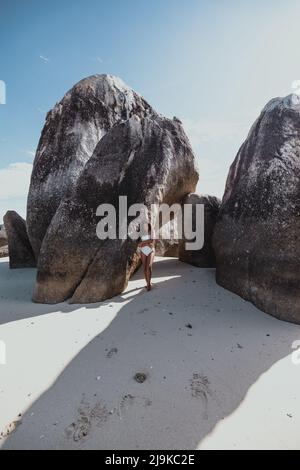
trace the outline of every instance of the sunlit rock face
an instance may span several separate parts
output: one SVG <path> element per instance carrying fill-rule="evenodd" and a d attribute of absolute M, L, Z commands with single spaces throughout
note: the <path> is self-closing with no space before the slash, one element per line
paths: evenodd
<path fill-rule="evenodd" d="M 119 203 L 119 196 L 127 196 L 128 207 L 134 204 L 144 204 L 149 210 L 152 204 L 168 203 L 166 204 L 180 203 L 187 194 L 195 190 L 198 178 L 194 155 L 182 126 L 178 120 L 172 120 L 153 114 L 146 117 L 135 115 L 115 125 L 102 137 L 80 175 L 70 195 L 61 202 L 50 224 L 39 254 L 37 281 L 34 293 L 35 302 L 56 303 L 68 299 L 73 303 L 88 303 L 100 301 L 114 296 L 122 292 L 126 287 L 130 277 L 137 267 L 139 259 L 136 253 L 137 243 L 130 239 L 100 240 L 96 235 L 96 229 L 99 218 L 96 214 L 97 208 L 100 204 L 110 204 L 117 208 Z"/>
<path fill-rule="evenodd" d="M 4 258 L 9 256 L 8 247 L 8 245 L 2 245 L 4 246 L 0 247 L 0 258 Z"/>
<path fill-rule="evenodd" d="M 78 82 L 47 115 L 45 123 L 38 146 L 34 163 L 28 199 L 27 214 L 28 236 L 37 259 L 42 243 L 52 219 L 55 214 L 62 199 L 72 191 L 81 174 L 86 163 L 92 155 L 96 146 L 101 139 L 114 125 L 135 115 L 142 118 L 155 112 L 143 98 L 126 85 L 119 78 L 109 75 L 95 75 Z"/>
<path fill-rule="evenodd" d="M 7 257 L 9 256 L 8 249 L 8 243 L 5 227 L 0 225 L 0 258 Z"/>
<path fill-rule="evenodd" d="M 161 257 L 167 257 L 178 258 L 179 250 L 179 239 L 178 226 L 179 222 L 178 217 L 174 214 L 173 218 L 166 224 L 162 225 L 157 232 L 154 232 L 155 236 L 155 255 Z"/>
<path fill-rule="evenodd" d="M 279 98 L 273 99 L 263 110 L 260 116 L 253 126 L 230 169 L 219 217 L 215 228 L 213 243 L 217 261 L 217 282 L 221 285 L 253 303 L 262 310 L 280 319 L 300 323 L 300 103 L 299 96 L 291 95 L 283 99 Z"/>
<path fill-rule="evenodd" d="M 155 252 L 156 256 L 165 257 L 178 258 L 179 254 L 179 242 L 178 240 L 170 239 L 158 239 L 155 243 Z"/>
<path fill-rule="evenodd" d="M 9 211 L 5 214 L 4 219 L 5 229 L 7 238 L 9 258 L 10 258 L 10 269 L 20 268 L 24 268 L 35 267 L 36 263 L 34 255 L 28 238 L 26 224 L 25 220 L 14 211 Z M 4 256 L 8 254 L 4 250 L 2 254 Z"/>
<path fill-rule="evenodd" d="M 8 241 L 7 243 L 7 235 L 5 229 L 5 227 L 4 226 L 0 226 L 0 248 L 7 245 Z"/>

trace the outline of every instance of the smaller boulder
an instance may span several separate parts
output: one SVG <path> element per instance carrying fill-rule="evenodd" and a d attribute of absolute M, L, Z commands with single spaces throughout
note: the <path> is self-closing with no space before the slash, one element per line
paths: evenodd
<path fill-rule="evenodd" d="M 178 230 L 178 220 L 176 217 L 164 226 L 158 231 L 158 235 L 155 241 L 155 250 L 156 256 L 165 257 L 169 257 L 178 258 L 179 254 L 178 249 L 179 249 Z"/>
<path fill-rule="evenodd" d="M 170 239 L 166 240 L 157 239 L 155 243 L 155 252 L 156 256 L 163 257 L 169 257 L 178 258 L 179 252 L 178 253 L 179 247 L 178 240 L 174 240 Z"/>
<path fill-rule="evenodd" d="M 8 245 L 6 245 L 1 247 L 0 248 L 0 258 L 8 257 L 9 256 L 8 251 Z"/>
<path fill-rule="evenodd" d="M 35 267 L 36 263 L 32 248 L 31 247 L 27 233 L 26 223 L 25 220 L 14 211 L 9 211 L 5 214 L 4 219 L 5 228 L 8 242 L 8 249 L 10 260 L 10 269 L 20 268 L 24 268 Z"/>
<path fill-rule="evenodd" d="M 0 248 L 1 248 L 7 245 L 7 237 L 5 229 L 3 225 L 0 225 Z"/>
<path fill-rule="evenodd" d="M 212 245 L 212 238 L 215 225 L 221 204 L 221 200 L 213 196 L 202 196 L 195 194 L 190 194 L 184 199 L 183 204 L 190 204 L 193 206 L 191 223 L 194 231 L 196 226 L 196 212 L 194 207 L 198 204 L 204 204 L 204 246 L 199 250 L 186 250 L 186 242 L 193 242 L 193 240 L 187 240 L 184 236 L 184 230 L 183 232 L 183 236 L 179 243 L 179 260 L 197 267 L 206 268 L 216 268 L 216 260 L 214 251 Z M 184 215 L 184 208 L 183 210 L 183 217 Z"/>

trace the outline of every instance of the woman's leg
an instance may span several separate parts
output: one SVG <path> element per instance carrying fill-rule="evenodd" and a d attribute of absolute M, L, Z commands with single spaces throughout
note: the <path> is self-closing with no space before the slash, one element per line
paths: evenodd
<path fill-rule="evenodd" d="M 152 252 L 147 258 L 146 264 L 147 266 L 147 279 L 148 277 L 147 285 L 147 289 L 150 290 L 151 290 L 151 286 L 152 270 L 152 266 L 154 261 L 155 253 L 156 252 Z"/>
<path fill-rule="evenodd" d="M 146 286 L 147 288 L 149 284 L 148 283 L 148 268 L 147 264 L 148 266 L 147 256 L 143 253 L 141 253 L 141 258 L 143 267 L 144 275 L 146 282 L 147 286 Z"/>

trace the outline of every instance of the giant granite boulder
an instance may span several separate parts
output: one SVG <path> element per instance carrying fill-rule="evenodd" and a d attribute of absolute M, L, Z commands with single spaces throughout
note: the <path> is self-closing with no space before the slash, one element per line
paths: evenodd
<path fill-rule="evenodd" d="M 118 209 L 119 196 L 127 196 L 128 207 L 135 203 L 143 204 L 149 209 L 152 204 L 159 204 L 163 202 L 169 204 L 178 203 L 189 193 L 195 190 L 198 179 L 193 152 L 179 120 L 170 120 L 155 114 L 146 117 L 136 115 L 112 127 L 101 139 L 78 179 L 72 192 L 61 203 L 52 219 L 40 251 L 38 266 L 37 281 L 34 294 L 34 301 L 46 303 L 57 303 L 70 298 L 72 303 L 98 302 L 123 292 L 138 263 L 136 252 L 137 243 L 131 239 L 99 240 L 96 235 L 96 226 L 100 219 L 96 215 L 97 207 L 101 204 L 111 204 Z M 61 134 L 61 147 L 64 148 L 64 138 Z M 124 222 L 117 220 L 117 224 Z"/>
<path fill-rule="evenodd" d="M 86 163 L 92 155 L 100 139 L 117 123 L 134 115 L 143 117 L 154 112 L 145 100 L 122 82 L 119 78 L 109 75 L 95 75 L 78 82 L 47 115 L 45 123 L 38 146 L 34 163 L 28 199 L 27 214 L 27 222 L 29 238 L 37 259 L 45 235 L 62 199 L 72 191 L 78 180 Z"/>
<path fill-rule="evenodd" d="M 34 255 L 28 238 L 25 220 L 14 211 L 8 211 L 4 217 L 4 221 L 8 242 L 8 247 L 10 262 L 10 268 L 24 268 L 35 267 L 36 263 Z"/>
<path fill-rule="evenodd" d="M 215 229 L 213 242 L 217 260 L 217 282 L 221 285 L 253 303 L 262 310 L 282 320 L 300 323 L 300 103 L 300 98 L 294 94 L 284 98 L 273 99 L 263 110 L 260 116 L 253 126 L 230 169 L 219 217 Z"/>
<path fill-rule="evenodd" d="M 196 228 L 196 211 L 195 209 L 197 204 L 204 206 L 204 220 L 201 222 L 205 224 L 198 228 L 204 231 L 204 244 L 202 248 L 198 250 L 186 250 L 186 243 L 192 242 L 183 236 L 179 243 L 179 260 L 197 267 L 206 268 L 215 268 L 216 266 L 215 254 L 212 245 L 213 233 L 220 207 L 221 202 L 217 197 L 211 196 L 201 196 L 197 194 L 189 194 L 183 201 L 183 209 L 185 204 L 192 206 L 191 214 L 188 212 L 185 216 L 187 219 L 187 215 L 191 215 L 191 220 L 189 221 L 194 231 Z"/>

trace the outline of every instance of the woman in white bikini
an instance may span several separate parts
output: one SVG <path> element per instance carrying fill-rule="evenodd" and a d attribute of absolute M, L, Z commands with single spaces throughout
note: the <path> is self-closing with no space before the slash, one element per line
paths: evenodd
<path fill-rule="evenodd" d="M 155 254 L 154 241 L 154 237 L 152 229 L 151 224 L 145 223 L 142 228 L 142 233 L 141 240 L 138 246 L 138 250 L 141 254 L 141 258 L 144 270 L 144 274 L 147 285 L 146 286 L 147 291 L 150 291 L 152 287 L 151 283 L 152 273 L 152 267 L 154 260 Z"/>

